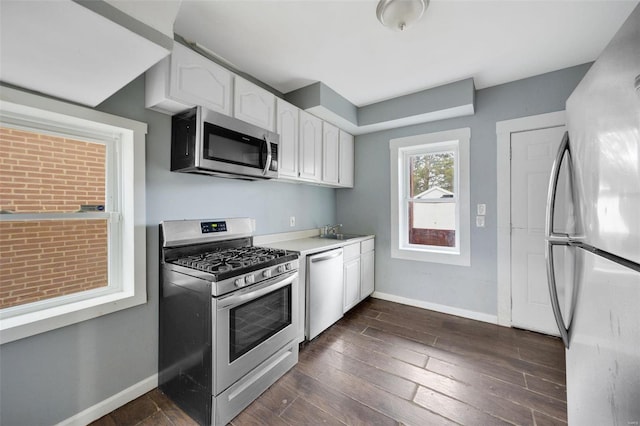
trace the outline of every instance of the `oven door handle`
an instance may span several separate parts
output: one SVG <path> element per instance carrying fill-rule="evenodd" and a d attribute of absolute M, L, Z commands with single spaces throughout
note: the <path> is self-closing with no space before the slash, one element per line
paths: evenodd
<path fill-rule="evenodd" d="M 269 281 L 255 288 L 252 287 L 238 291 L 228 296 L 218 299 L 217 306 L 218 310 L 225 309 L 235 305 L 239 305 L 247 301 L 258 298 L 269 293 L 291 284 L 298 277 L 298 273 L 297 271 L 289 275 L 284 278 L 278 277 L 274 280 Z"/>
<path fill-rule="evenodd" d="M 266 175 L 268 173 L 271 163 L 272 159 L 272 155 L 271 144 L 268 139 L 266 135 L 264 136 L 264 140 L 267 150 L 267 156 L 264 170 L 262 172 L 263 175 Z"/>

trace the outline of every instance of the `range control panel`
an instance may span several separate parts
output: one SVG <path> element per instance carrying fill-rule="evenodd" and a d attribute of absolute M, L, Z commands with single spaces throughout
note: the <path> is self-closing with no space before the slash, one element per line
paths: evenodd
<path fill-rule="evenodd" d="M 227 226 L 226 221 L 211 221 L 207 222 L 200 222 L 201 229 L 203 234 L 219 232 L 227 232 Z"/>

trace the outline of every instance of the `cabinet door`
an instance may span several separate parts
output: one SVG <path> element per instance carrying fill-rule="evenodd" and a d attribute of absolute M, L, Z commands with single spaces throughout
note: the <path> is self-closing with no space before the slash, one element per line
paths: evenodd
<path fill-rule="evenodd" d="M 276 131 L 280 136 L 280 140 L 278 150 L 279 176 L 298 178 L 298 151 L 299 129 L 299 109 L 296 107 L 278 98 L 277 101 L 277 122 Z"/>
<path fill-rule="evenodd" d="M 354 136 L 340 130 L 339 137 L 339 185 L 343 187 L 354 187 Z"/>
<path fill-rule="evenodd" d="M 234 99 L 234 116 L 237 118 L 270 131 L 274 131 L 275 123 L 275 95 L 244 79 L 236 76 L 235 80 Z"/>
<path fill-rule="evenodd" d="M 360 293 L 361 277 L 361 264 L 360 257 L 355 258 L 344 263 L 344 312 L 346 312 L 358 303 L 361 299 Z"/>
<path fill-rule="evenodd" d="M 321 170 L 322 162 L 322 121 L 316 117 L 306 112 L 301 110 L 300 115 L 299 158 L 299 176 L 305 179 L 315 181 L 320 181 L 322 176 Z"/>
<path fill-rule="evenodd" d="M 360 301 L 373 293 L 374 289 L 374 251 L 370 251 L 361 254 L 361 278 Z"/>
<path fill-rule="evenodd" d="M 322 181 L 325 183 L 334 184 L 338 184 L 339 179 L 339 157 L 340 153 L 339 146 L 339 129 L 331 124 L 324 121 L 323 126 L 323 142 Z"/>
<path fill-rule="evenodd" d="M 173 99 L 191 106 L 200 105 L 214 111 L 228 115 L 232 114 L 231 105 L 232 73 L 201 55 L 178 43 L 174 43 L 174 47 L 171 57 L 169 96 Z"/>

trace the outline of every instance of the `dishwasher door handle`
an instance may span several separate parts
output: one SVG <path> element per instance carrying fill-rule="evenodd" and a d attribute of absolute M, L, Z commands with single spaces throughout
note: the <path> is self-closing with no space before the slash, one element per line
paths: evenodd
<path fill-rule="evenodd" d="M 343 253 L 341 249 L 339 250 L 335 250 L 333 251 L 329 254 L 325 256 L 321 257 L 312 257 L 310 262 L 315 263 L 325 261 L 339 256 Z"/>

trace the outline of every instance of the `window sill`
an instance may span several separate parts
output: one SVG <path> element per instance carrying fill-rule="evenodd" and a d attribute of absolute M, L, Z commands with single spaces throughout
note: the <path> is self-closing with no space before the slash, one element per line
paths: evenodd
<path fill-rule="evenodd" d="M 69 325 L 146 303 L 146 292 L 134 295 L 133 292 L 122 292 L 122 291 L 49 308 L 17 315 L 0 320 L 0 344 L 6 343 Z"/>
<path fill-rule="evenodd" d="M 424 262 L 438 263 L 461 266 L 470 266 L 470 260 L 469 251 L 466 250 L 467 255 L 447 252 L 440 252 L 432 250 L 410 250 L 406 249 L 392 248 L 391 253 L 391 258 Z"/>

